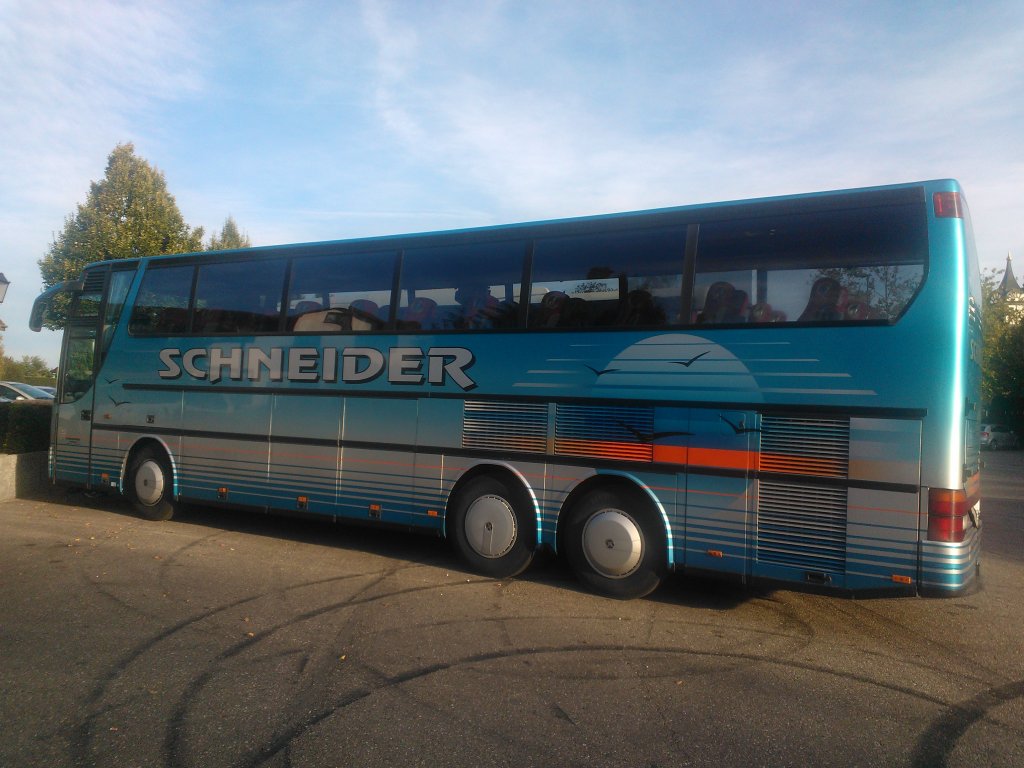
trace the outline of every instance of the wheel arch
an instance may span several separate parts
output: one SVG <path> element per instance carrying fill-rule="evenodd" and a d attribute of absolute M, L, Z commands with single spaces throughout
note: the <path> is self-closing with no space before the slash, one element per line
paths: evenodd
<path fill-rule="evenodd" d="M 445 517 L 442 527 L 443 534 L 447 539 L 450 535 L 448 528 L 451 517 L 449 513 L 452 505 L 467 484 L 478 477 L 485 476 L 497 476 L 509 480 L 522 490 L 530 505 L 534 521 L 534 545 L 538 546 L 541 541 L 541 523 L 540 504 L 534 489 L 519 470 L 509 464 L 502 462 L 482 462 L 471 467 L 460 476 L 452 487 L 445 501 Z"/>
<path fill-rule="evenodd" d="M 172 481 L 171 494 L 172 498 L 178 498 L 179 484 L 179 475 L 177 463 L 174 455 L 170 448 L 161 438 L 152 435 L 140 436 L 125 453 L 122 461 L 119 491 L 123 495 L 127 492 L 126 484 L 129 480 L 128 474 L 134 460 L 142 452 L 151 448 L 160 451 L 166 456 L 171 469 Z"/>
<path fill-rule="evenodd" d="M 670 568 L 675 567 L 674 549 L 671 523 L 663 502 L 650 490 L 649 486 L 630 473 L 609 471 L 594 474 L 580 482 L 567 496 L 559 509 L 556 538 L 558 551 L 564 550 L 563 537 L 573 514 L 574 507 L 591 492 L 600 489 L 622 489 L 639 493 L 651 504 L 661 523 L 665 543 L 666 565 Z"/>

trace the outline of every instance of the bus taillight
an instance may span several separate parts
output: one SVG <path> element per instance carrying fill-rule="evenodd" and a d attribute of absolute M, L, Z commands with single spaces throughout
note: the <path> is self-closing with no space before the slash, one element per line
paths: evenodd
<path fill-rule="evenodd" d="M 960 192 L 936 192 L 933 196 L 933 206 L 936 217 L 941 218 L 963 218 L 961 199 Z"/>
<path fill-rule="evenodd" d="M 930 489 L 929 494 L 928 531 L 928 540 L 952 543 L 963 542 L 967 528 L 972 501 L 965 490 Z"/>

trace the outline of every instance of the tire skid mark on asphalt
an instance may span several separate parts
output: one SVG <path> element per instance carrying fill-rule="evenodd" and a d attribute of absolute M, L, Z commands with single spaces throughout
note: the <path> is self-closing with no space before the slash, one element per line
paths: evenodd
<path fill-rule="evenodd" d="M 303 613 L 234 644 L 217 655 L 213 663 L 229 660 L 282 630 L 332 612 L 406 595 L 460 587 L 472 587 L 496 581 L 491 579 L 479 578 L 456 583 L 429 584 L 371 595 L 365 594 L 399 572 L 421 567 L 420 563 L 410 562 L 400 564 L 384 572 L 353 574 L 310 581 L 240 599 L 202 612 L 177 623 L 136 646 L 115 665 L 110 673 L 99 682 L 85 704 L 95 710 L 77 727 L 73 747 L 76 765 L 90 765 L 90 748 L 97 721 L 104 715 L 120 707 L 123 703 L 96 708 L 106 692 L 127 669 L 162 642 L 220 613 L 236 609 L 274 595 L 326 584 L 337 583 L 374 576 L 370 583 L 362 586 L 355 594 L 363 597 L 352 597 Z M 215 675 L 218 670 L 210 669 L 195 678 L 181 698 L 164 741 L 164 759 L 166 766 L 180 765 L 180 730 L 187 717 L 190 702 Z M 388 677 L 378 673 L 389 685 L 402 682 L 401 678 Z M 762 636 L 766 634 L 783 638 L 790 637 L 784 633 L 759 631 Z M 464 620 L 433 622 L 432 625 L 461 624 Z M 506 622 L 507 617 L 494 617 L 488 621 Z"/>
<path fill-rule="evenodd" d="M 192 703 L 211 680 L 221 672 L 220 664 L 236 657 L 259 643 L 284 630 L 337 611 L 355 608 L 381 600 L 411 594 L 459 586 L 475 585 L 487 580 L 474 581 L 453 585 L 430 584 L 373 595 L 365 594 L 371 589 L 385 582 L 397 573 L 417 566 L 404 563 L 374 574 L 371 581 L 357 590 L 354 596 L 300 613 L 287 620 L 262 630 L 225 648 L 212 659 L 208 668 L 193 679 L 180 696 L 169 720 L 163 746 L 164 764 L 171 767 L 188 764 L 182 762 L 180 756 L 185 749 L 184 733 Z"/>
<path fill-rule="evenodd" d="M 933 636 L 919 631 L 902 622 L 884 615 L 867 604 L 853 601 L 835 601 L 832 609 L 846 620 L 844 626 L 855 627 L 876 643 L 882 635 L 877 632 L 865 632 L 864 628 L 872 625 L 890 632 L 895 629 L 901 643 L 905 644 L 905 653 L 900 654 L 898 648 L 889 644 L 891 653 L 865 648 L 851 642 L 836 641 L 847 647 L 868 656 L 889 660 L 943 676 L 948 675 L 949 667 L 927 662 L 921 652 L 922 647 L 926 645 L 940 652 L 957 667 L 961 667 L 965 649 L 938 640 Z M 1005 678 L 1003 674 L 985 665 L 981 659 L 974 658 L 968 667 L 958 670 L 958 676 L 965 681 L 987 686 Z"/>
<path fill-rule="evenodd" d="M 224 671 L 223 663 L 231 661 L 269 637 L 289 628 L 324 615 L 336 612 L 340 608 L 355 608 L 373 603 L 382 598 L 387 598 L 388 594 L 367 596 L 376 588 L 385 583 L 401 572 L 412 570 L 418 567 L 417 563 L 397 562 L 377 573 L 342 602 L 333 604 L 301 614 L 253 636 L 244 641 L 224 650 L 211 661 L 208 679 L 201 681 L 197 680 L 185 690 L 180 698 L 178 707 L 171 716 L 165 740 L 165 764 L 172 766 L 180 764 L 177 756 L 180 751 L 178 744 L 186 727 L 191 706 L 208 683 Z M 315 687 L 323 681 L 318 675 L 304 675 L 306 667 L 316 654 L 305 652 L 290 694 L 296 707 L 301 709 L 303 717 L 309 711 L 303 704 Z M 328 650 L 320 653 L 323 658 L 335 658 L 339 654 Z M 272 654 L 262 657 L 256 657 L 251 660 L 257 663 L 264 659 L 270 659 L 282 654 Z M 350 625 L 354 611 L 344 611 L 350 619 L 345 623 Z"/>
<path fill-rule="evenodd" d="M 716 659 L 723 658 L 824 674 L 883 689 L 944 708 L 949 705 L 940 699 L 909 687 L 885 681 L 876 680 L 860 675 L 838 671 L 814 664 L 747 654 L 714 652 L 668 647 L 631 646 L 619 644 L 595 645 L 571 645 L 484 652 L 449 661 L 434 663 L 402 673 L 385 677 L 378 686 L 362 688 L 345 693 L 329 706 L 311 714 L 301 722 L 295 723 L 262 747 L 252 751 L 233 764 L 232 768 L 257 768 L 278 755 L 296 739 L 320 723 L 348 707 L 384 690 L 397 687 L 438 674 L 473 665 L 519 658 L 567 654 L 594 653 L 661 654 L 675 656 L 693 656 Z M 589 675 L 584 679 L 618 679 L 623 676 L 597 677 Z M 188 765 L 174 759 L 170 766 Z M 661 675 L 664 679 L 676 675 L 671 675 Z"/>
<path fill-rule="evenodd" d="M 666 654 L 729 661 L 725 669 L 731 670 L 766 664 L 826 674 L 885 689 L 939 706 L 945 706 L 947 702 L 911 688 L 853 673 L 830 669 L 817 664 L 755 653 L 726 650 L 679 649 L 674 647 L 612 644 L 571 644 L 542 648 L 499 650 L 470 655 L 460 659 L 438 662 L 401 673 L 389 675 L 366 664 L 359 665 L 374 675 L 380 682 L 365 685 L 338 698 L 329 706 L 309 714 L 304 707 L 305 716 L 281 730 L 269 741 L 234 764 L 240 768 L 254 768 L 277 756 L 298 737 L 340 710 L 379 692 L 436 674 L 479 663 L 549 654 L 611 652 L 619 654 Z M 329 613 L 399 596 L 448 588 L 475 586 L 490 580 L 453 584 L 433 584 L 372 595 L 365 595 L 369 588 L 387 580 L 382 576 L 360 591 L 363 597 L 338 602 L 305 612 L 235 644 L 221 652 L 216 659 L 221 662 L 229 660 L 284 629 Z M 199 675 L 182 695 L 168 730 L 164 751 L 165 764 L 174 768 L 187 765 L 185 737 L 189 709 L 202 690 L 222 670 L 211 667 Z M 618 680 L 623 675 L 612 673 L 595 675 L 592 671 L 583 676 L 567 674 L 563 670 L 556 677 L 566 680 Z M 749 629 L 752 634 L 795 640 L 791 633 Z M 794 616 L 785 617 L 787 621 L 806 630 L 806 624 Z M 443 622 L 435 622 L 430 625 L 465 624 L 465 619 Z M 808 641 L 805 633 L 800 633 L 800 648 Z M 507 618 L 493 617 L 483 621 L 506 622 Z M 706 627 L 720 627 L 712 622 L 704 622 Z M 661 674 L 651 674 L 650 678 L 667 677 Z"/>
<path fill-rule="evenodd" d="M 949 765 L 949 758 L 961 739 L 974 724 L 987 719 L 990 711 L 999 706 L 1024 697 L 1024 680 L 1018 680 L 987 689 L 964 701 L 947 705 L 945 711 L 930 724 L 917 740 L 911 761 L 913 768 L 939 768 Z"/>
<path fill-rule="evenodd" d="M 196 549 L 217 539 L 231 532 L 224 530 L 215 530 L 204 536 L 197 538 L 191 539 L 181 546 L 174 550 L 164 558 L 163 565 L 171 565 L 191 550 Z"/>
<path fill-rule="evenodd" d="M 872 616 L 880 623 L 890 629 L 894 628 L 898 630 L 899 636 L 912 646 L 919 649 L 923 643 L 946 654 L 950 660 L 959 663 L 964 657 L 965 649 L 948 642 L 943 642 L 934 635 L 926 634 L 902 621 L 883 615 L 869 605 L 858 605 L 859 610 Z M 997 670 L 985 664 L 985 658 L 973 658 L 970 672 L 983 671 L 991 677 L 987 680 L 978 675 L 976 679 L 980 683 L 989 683 L 1003 679 L 1004 675 Z"/>
<path fill-rule="evenodd" d="M 87 710 L 94 710 L 74 729 L 75 734 L 71 739 L 72 757 L 75 765 L 88 766 L 92 765 L 89 751 L 95 722 L 106 713 L 115 709 L 115 705 L 107 705 L 96 709 L 109 688 L 134 664 L 164 641 L 219 614 L 239 608 L 274 595 L 334 583 L 366 578 L 377 573 L 361 573 L 330 577 L 301 583 L 259 594 L 246 596 L 195 614 L 176 623 L 137 644 L 117 661 L 97 683 L 84 701 L 83 707 Z"/>
<path fill-rule="evenodd" d="M 813 624 L 800 616 L 793 604 L 774 597 L 761 597 L 751 600 L 750 605 L 763 610 L 779 618 L 783 629 L 790 629 L 793 633 L 783 633 L 790 637 L 797 636 L 802 640 L 789 653 L 796 653 L 807 648 L 817 639 L 818 635 L 816 628 Z"/>
<path fill-rule="evenodd" d="M 548 654 L 589 653 L 665 654 L 729 661 L 728 669 L 750 665 L 770 665 L 819 673 L 885 689 L 940 707 L 945 712 L 929 730 L 954 722 L 963 732 L 989 708 L 1021 695 L 1024 683 L 1011 684 L 1005 693 L 986 691 L 962 706 L 912 688 L 795 659 L 780 658 L 778 647 L 765 652 L 774 656 L 728 649 L 708 650 L 660 646 L 615 644 L 576 644 L 524 649 L 508 649 L 467 655 L 463 658 L 433 663 L 390 676 L 365 664 L 357 665 L 377 678 L 335 698 L 329 705 L 287 722 L 266 742 L 237 761 L 239 768 L 254 768 L 288 752 L 293 741 L 334 714 L 384 690 L 441 673 L 483 663 Z M 95 708 L 113 683 L 134 663 L 161 642 L 190 627 L 213 616 L 273 595 L 326 584 L 371 578 L 350 597 L 302 613 L 259 632 L 222 650 L 205 670 L 198 674 L 182 694 L 170 721 L 162 749 L 164 764 L 174 768 L 188 765 L 186 734 L 190 708 L 203 689 L 222 671 L 221 665 L 283 630 L 327 614 L 406 595 L 494 583 L 489 578 L 463 582 L 423 585 L 373 594 L 369 593 L 399 572 L 421 566 L 414 562 L 384 571 L 320 579 L 245 598 L 205 611 L 166 629 L 133 648 L 95 688 L 87 703 Z M 745 627 L 733 627 L 758 635 L 799 641 L 793 653 L 813 641 L 816 631 L 783 602 L 764 600 L 757 606 L 778 614 L 782 628 L 774 631 Z M 98 708 L 79 726 L 76 741 L 76 765 L 89 765 L 93 726 L 110 707 Z M 721 622 L 679 621 L 688 625 L 722 629 Z M 473 620 L 508 624 L 508 616 Z M 465 619 L 430 623 L 434 626 L 466 623 Z M 565 675 L 565 679 L 596 679 L 591 673 L 584 678 Z M 921 753 L 931 760 L 935 749 Z M 611 674 L 601 679 L 618 679 L 623 676 Z M 529 617 L 517 617 L 516 622 L 529 621 Z"/>

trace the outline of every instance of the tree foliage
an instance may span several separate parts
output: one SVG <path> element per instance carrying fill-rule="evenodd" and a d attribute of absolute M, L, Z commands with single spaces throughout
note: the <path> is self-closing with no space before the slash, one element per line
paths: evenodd
<path fill-rule="evenodd" d="M 894 318 L 898 316 L 920 285 L 921 275 L 919 268 L 908 268 L 897 265 L 883 264 L 872 266 L 827 268 L 819 269 L 814 278 L 829 277 L 835 279 L 848 294 L 849 299 L 859 299 L 867 302 L 877 316 L 885 318 Z"/>
<path fill-rule="evenodd" d="M 0 347 L 0 380 L 14 381 L 37 385 L 53 385 L 54 377 L 47 362 L 38 356 L 24 356 L 19 360 L 6 356 Z"/>
<path fill-rule="evenodd" d="M 1009 422 L 1018 429 L 1024 428 L 1024 311 L 1011 305 L 999 290 L 999 280 L 994 270 L 985 274 L 982 279 L 983 295 L 984 360 L 982 386 L 982 394 L 992 420 Z"/>
<path fill-rule="evenodd" d="M 223 250 L 245 248 L 251 247 L 251 242 L 248 235 L 240 233 L 236 223 L 230 215 L 226 219 L 219 235 L 215 234 L 211 235 L 208 246 L 208 250 Z"/>
<path fill-rule="evenodd" d="M 77 206 L 76 212 L 66 218 L 63 230 L 56 235 L 47 253 L 39 262 L 44 284 L 48 287 L 78 277 L 85 266 L 96 261 L 202 250 L 203 229 L 188 226 L 167 188 L 164 174 L 136 155 L 132 143 L 117 145 L 109 156 L 104 179 L 91 183 L 87 201 Z M 64 314 L 59 307 L 48 323 L 49 327 L 62 327 Z"/>

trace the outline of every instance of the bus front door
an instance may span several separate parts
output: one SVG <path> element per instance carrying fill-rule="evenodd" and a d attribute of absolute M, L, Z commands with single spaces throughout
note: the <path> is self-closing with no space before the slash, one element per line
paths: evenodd
<path fill-rule="evenodd" d="M 73 294 L 69 307 L 59 367 L 58 384 L 52 440 L 54 480 L 90 487 L 95 484 L 91 474 L 93 443 L 93 416 L 95 405 L 95 387 L 98 358 L 98 339 L 103 317 L 109 269 L 104 266 L 85 270 L 80 288 Z"/>
<path fill-rule="evenodd" d="M 80 485 L 91 486 L 92 429 L 95 393 L 94 379 L 96 339 L 96 323 L 72 319 L 65 333 L 65 343 L 62 351 L 54 425 L 53 443 L 54 480 Z"/>

